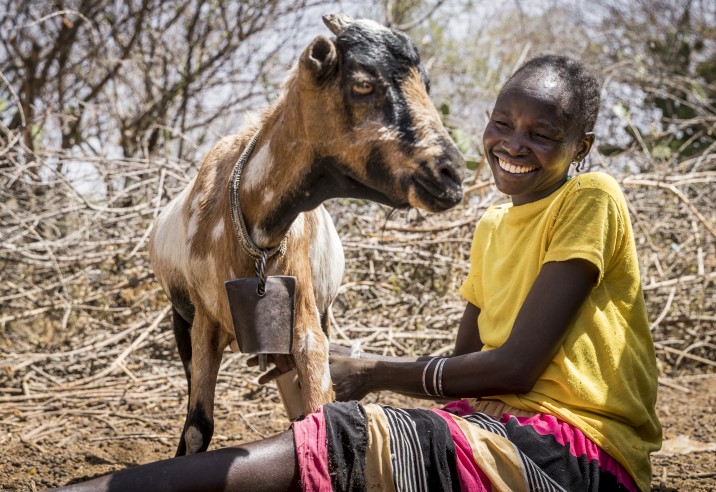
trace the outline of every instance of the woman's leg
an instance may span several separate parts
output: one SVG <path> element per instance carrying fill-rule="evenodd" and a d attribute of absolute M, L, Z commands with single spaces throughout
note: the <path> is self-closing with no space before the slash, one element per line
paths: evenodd
<path fill-rule="evenodd" d="M 142 465 L 117 472 L 89 481 L 69 486 L 61 490 L 76 492 L 83 491 L 109 491 L 113 492 L 146 490 L 159 491 L 229 491 L 233 490 L 248 491 L 277 491 L 300 490 L 298 469 L 292 430 L 288 430 L 276 436 L 251 443 Z"/>

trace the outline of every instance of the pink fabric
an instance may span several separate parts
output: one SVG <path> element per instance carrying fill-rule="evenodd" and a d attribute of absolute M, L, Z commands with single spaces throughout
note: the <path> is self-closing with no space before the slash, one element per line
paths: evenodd
<path fill-rule="evenodd" d="M 437 409 L 432 409 L 432 411 L 441 417 L 447 424 L 455 445 L 456 457 L 456 467 L 460 483 L 461 490 L 471 492 L 490 492 L 492 487 L 489 479 L 474 461 L 472 449 L 469 442 L 460 428 L 451 417 L 450 413 Z"/>
<path fill-rule="evenodd" d="M 470 414 L 475 413 L 475 409 L 464 399 L 452 401 L 443 407 L 443 410 L 458 416 L 463 417 Z"/>
<path fill-rule="evenodd" d="M 538 414 L 532 417 L 513 417 L 522 425 L 529 425 L 539 434 L 544 436 L 551 435 L 561 446 L 567 446 L 571 454 L 576 457 L 586 456 L 589 461 L 597 460 L 600 469 L 610 473 L 630 491 L 638 491 L 639 489 L 630 474 L 613 458 L 593 442 L 577 428 L 559 420 L 555 417 L 547 414 Z M 512 416 L 508 414 L 502 414 L 501 423 L 506 423 Z"/>
<path fill-rule="evenodd" d="M 322 406 L 317 411 L 309 415 L 304 419 L 293 424 L 294 439 L 302 487 L 305 490 L 320 492 L 332 492 L 331 480 L 328 471 L 328 453 L 325 421 Z"/>

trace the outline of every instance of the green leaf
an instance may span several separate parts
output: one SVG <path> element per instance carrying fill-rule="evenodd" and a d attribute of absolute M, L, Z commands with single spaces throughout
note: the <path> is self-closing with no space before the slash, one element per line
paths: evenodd
<path fill-rule="evenodd" d="M 668 160 L 672 155 L 673 151 L 669 146 L 660 144 L 654 147 L 651 151 L 652 155 L 655 159 L 664 160 Z"/>
<path fill-rule="evenodd" d="M 473 171 L 477 170 L 480 164 L 480 160 L 470 160 L 466 159 L 466 166 L 469 170 Z"/>

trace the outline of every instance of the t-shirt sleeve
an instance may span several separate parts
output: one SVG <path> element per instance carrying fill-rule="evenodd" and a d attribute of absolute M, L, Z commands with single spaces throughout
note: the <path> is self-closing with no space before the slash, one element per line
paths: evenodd
<path fill-rule="evenodd" d="M 565 261 L 573 259 L 582 259 L 593 263 L 599 270 L 599 283 L 619 253 L 624 236 L 624 229 L 619 204 L 606 190 L 595 188 L 588 188 L 574 191 L 565 201 L 556 217 L 548 244 L 544 262 Z"/>

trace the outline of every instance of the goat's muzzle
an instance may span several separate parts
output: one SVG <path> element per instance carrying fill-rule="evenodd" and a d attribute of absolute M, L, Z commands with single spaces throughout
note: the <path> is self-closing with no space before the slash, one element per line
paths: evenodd
<path fill-rule="evenodd" d="M 465 161 L 461 154 L 457 150 L 441 156 L 431 162 L 427 160 L 421 160 L 416 171 L 411 178 L 410 205 L 433 212 L 445 211 L 460 203 L 463 197 L 462 181 L 465 173 Z"/>

